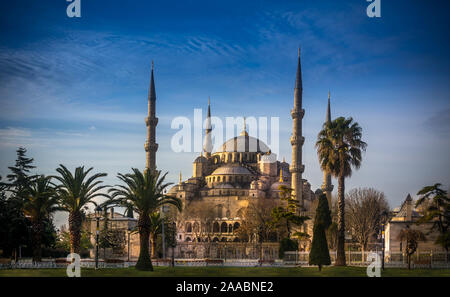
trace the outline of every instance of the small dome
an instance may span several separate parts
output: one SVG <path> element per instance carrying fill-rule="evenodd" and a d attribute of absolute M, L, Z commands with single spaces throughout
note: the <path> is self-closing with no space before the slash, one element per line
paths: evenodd
<path fill-rule="evenodd" d="M 241 166 L 235 166 L 228 165 L 217 168 L 212 174 L 213 175 L 251 175 L 251 173 L 248 169 Z"/>
<path fill-rule="evenodd" d="M 197 157 L 194 162 L 195 163 L 205 163 L 207 162 L 207 158 L 202 155 L 198 157 Z"/>
<path fill-rule="evenodd" d="M 256 152 L 265 153 L 270 151 L 270 149 L 265 143 L 258 139 L 254 137 L 250 136 L 244 134 L 233 138 L 226 141 L 220 148 L 217 152 Z"/>
<path fill-rule="evenodd" d="M 270 188 L 272 192 L 273 191 L 280 191 L 279 187 L 281 186 L 290 187 L 290 184 L 286 182 L 276 182 L 272 184 Z"/>

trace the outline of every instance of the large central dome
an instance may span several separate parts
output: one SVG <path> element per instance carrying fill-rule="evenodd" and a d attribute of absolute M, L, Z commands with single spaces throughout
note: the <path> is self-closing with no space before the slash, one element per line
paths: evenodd
<path fill-rule="evenodd" d="M 228 140 L 221 146 L 217 152 L 247 152 L 266 153 L 270 151 L 270 149 L 265 143 L 258 139 L 254 137 L 246 135 L 241 135 Z"/>

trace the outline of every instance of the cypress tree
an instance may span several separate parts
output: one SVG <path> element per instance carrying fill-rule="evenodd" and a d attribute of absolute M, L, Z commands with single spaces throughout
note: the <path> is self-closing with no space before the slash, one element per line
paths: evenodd
<path fill-rule="evenodd" d="M 325 231 L 330 226 L 331 222 L 331 216 L 326 196 L 327 195 L 323 194 L 319 198 L 315 219 L 313 231 L 313 237 L 312 244 L 309 256 L 309 265 L 318 265 L 320 272 L 323 265 L 330 265 L 331 263 Z"/>

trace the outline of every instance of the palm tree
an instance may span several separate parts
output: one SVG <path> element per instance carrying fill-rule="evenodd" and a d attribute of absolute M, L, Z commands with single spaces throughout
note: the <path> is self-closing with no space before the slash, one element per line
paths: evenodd
<path fill-rule="evenodd" d="M 32 224 L 32 235 L 33 257 L 33 261 L 40 262 L 42 257 L 42 250 L 41 246 L 42 242 L 42 236 L 44 228 L 44 220 L 50 218 L 51 214 L 56 211 L 61 209 L 58 204 L 58 200 L 54 186 L 51 181 L 51 177 L 41 175 L 29 183 L 23 190 L 24 203 L 22 207 L 25 216 L 29 217 Z"/>
<path fill-rule="evenodd" d="M 97 205 L 93 199 L 97 197 L 104 197 L 108 198 L 110 197 L 106 194 L 98 192 L 107 187 L 106 185 L 100 185 L 103 181 L 97 179 L 108 175 L 105 173 L 97 173 L 88 177 L 88 174 L 93 170 L 93 166 L 85 171 L 84 166 L 76 167 L 74 176 L 64 165 L 60 164 L 60 167 L 55 170 L 61 175 L 53 177 L 61 183 L 57 188 L 57 193 L 60 205 L 63 210 L 69 212 L 69 227 L 70 237 L 71 253 L 80 253 L 81 228 L 83 213 L 83 209 L 90 203 Z"/>
<path fill-rule="evenodd" d="M 420 231 L 408 228 L 410 227 L 406 225 L 406 228 L 402 229 L 399 234 L 397 239 L 401 241 L 401 242 L 406 241 L 406 247 L 405 251 L 407 255 L 408 269 L 411 269 L 411 257 L 415 252 L 417 249 L 419 240 L 420 241 L 426 241 L 426 238 L 424 234 Z"/>
<path fill-rule="evenodd" d="M 157 258 L 157 238 L 158 234 L 161 234 L 162 230 L 162 224 L 165 223 L 159 212 L 155 212 L 151 214 L 150 215 L 150 219 L 151 223 L 150 234 L 152 244 L 151 257 L 152 258 Z"/>
<path fill-rule="evenodd" d="M 353 166 L 356 170 L 360 167 L 362 159 L 362 151 L 365 151 L 367 144 L 361 140 L 362 136 L 362 130 L 358 123 L 353 121 L 351 117 L 346 119 L 342 116 L 330 122 L 326 122 L 323 126 L 323 129 L 319 132 L 316 146 L 321 169 L 329 173 L 338 179 L 338 231 L 337 254 L 335 266 L 346 266 L 344 249 L 345 241 L 345 178 L 351 176 Z"/>
<path fill-rule="evenodd" d="M 167 173 L 160 177 L 160 171 L 152 171 L 146 170 L 142 173 L 139 169 L 132 168 L 133 173 L 127 174 L 118 174 L 118 178 L 126 185 L 117 185 L 117 188 L 111 188 L 108 192 L 111 193 L 112 203 L 128 208 L 132 207 L 134 212 L 138 213 L 138 228 L 140 240 L 140 252 L 138 260 L 136 264 L 136 269 L 153 271 L 149 250 L 149 239 L 152 226 L 150 215 L 156 212 L 162 206 L 167 204 L 174 205 L 180 212 L 182 208 L 181 200 L 175 197 L 165 196 L 164 191 L 171 183 L 164 183 Z"/>

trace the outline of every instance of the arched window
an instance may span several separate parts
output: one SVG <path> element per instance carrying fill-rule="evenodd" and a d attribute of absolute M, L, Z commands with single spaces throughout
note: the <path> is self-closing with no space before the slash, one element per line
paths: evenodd
<path fill-rule="evenodd" d="M 186 225 L 186 231 L 187 233 L 191 233 L 192 231 L 192 224 L 189 222 L 187 222 Z"/>
<path fill-rule="evenodd" d="M 218 237 L 214 237 L 213 242 L 219 242 L 219 238 Z"/>
<path fill-rule="evenodd" d="M 226 233 L 228 228 L 226 227 L 228 227 L 226 222 L 223 222 L 221 225 L 221 233 Z"/>
<path fill-rule="evenodd" d="M 220 232 L 219 222 L 218 224 L 218 222 L 214 222 L 213 227 L 213 232 L 216 233 Z"/>
<path fill-rule="evenodd" d="M 235 222 L 233 228 L 234 231 L 238 229 L 240 226 L 241 225 L 237 222 Z"/>
<path fill-rule="evenodd" d="M 199 225 L 196 221 L 193 225 L 193 230 L 196 234 L 197 233 L 201 230 L 199 230 Z"/>
<path fill-rule="evenodd" d="M 191 240 L 191 238 L 190 237 L 186 237 L 185 241 L 188 242 L 192 241 Z"/>
<path fill-rule="evenodd" d="M 231 233 L 232 233 L 232 224 L 229 224 L 228 228 L 228 232 Z"/>

